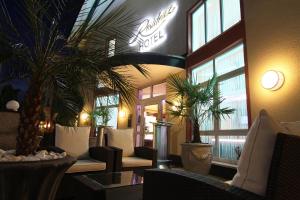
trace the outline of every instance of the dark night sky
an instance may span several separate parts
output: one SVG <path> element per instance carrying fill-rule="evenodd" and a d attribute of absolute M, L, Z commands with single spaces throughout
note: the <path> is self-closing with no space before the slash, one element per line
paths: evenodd
<path fill-rule="evenodd" d="M 61 23 L 61 32 L 67 37 L 70 33 L 76 20 L 78 14 L 84 1 L 85 0 L 68 0 Z M 24 26 L 24 23 L 22 23 L 22 11 L 18 10 L 20 8 L 16 5 L 20 3 L 20 0 L 5 0 L 8 9 L 10 13 L 12 19 L 17 28 L 23 33 L 28 33 L 23 35 L 26 41 L 30 44 L 32 39 L 32 37 L 30 37 L 30 30 L 28 30 L 28 28 Z M 0 75 L 0 92 L 4 85 L 10 84 L 16 89 L 22 90 L 21 91 L 19 95 L 20 100 L 23 98 L 24 94 L 27 89 L 27 85 L 26 80 L 15 79 L 8 81 L 6 81 L 11 74 L 11 66 L 6 66 L 1 68 Z M 54 10 L 50 10 L 51 13 Z"/>

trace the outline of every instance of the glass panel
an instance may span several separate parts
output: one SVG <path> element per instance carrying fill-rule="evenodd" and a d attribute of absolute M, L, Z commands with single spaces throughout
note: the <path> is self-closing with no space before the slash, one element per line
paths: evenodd
<path fill-rule="evenodd" d="M 145 134 L 145 139 L 148 138 L 148 139 L 152 138 L 151 141 L 153 138 L 154 127 L 153 124 L 155 122 L 157 122 L 159 116 L 158 109 L 158 105 L 156 104 L 154 105 L 149 105 L 144 107 L 144 111 L 145 127 L 145 131 L 144 136 Z"/>
<path fill-rule="evenodd" d="M 139 91 L 139 99 L 146 99 L 151 97 L 151 87 L 146 87 L 148 88 L 145 88 Z"/>
<path fill-rule="evenodd" d="M 108 106 L 117 105 L 119 104 L 119 95 L 109 95 L 111 96 L 107 96 L 97 97 L 96 100 L 96 107 L 104 106 Z"/>
<path fill-rule="evenodd" d="M 240 4 L 240 0 L 222 0 L 223 12 L 222 10 L 223 18 L 223 31 L 227 30 L 229 28 L 241 20 Z"/>
<path fill-rule="evenodd" d="M 192 51 L 194 51 L 205 44 L 205 18 L 204 5 L 203 3 L 192 15 Z"/>
<path fill-rule="evenodd" d="M 78 15 L 75 23 L 73 27 L 72 32 L 73 33 L 78 30 L 78 29 L 84 22 L 87 18 L 90 11 L 95 1 L 96 0 L 85 0 L 80 11 Z"/>
<path fill-rule="evenodd" d="M 105 11 L 110 5 L 113 1 L 114 0 L 100 0 L 94 13 L 91 20 L 91 23 L 95 22 L 95 20 L 96 20 L 105 13 Z"/>
<path fill-rule="evenodd" d="M 111 57 L 115 55 L 115 49 L 116 43 L 116 39 L 111 39 L 113 40 L 109 40 L 108 45 L 108 57 Z"/>
<path fill-rule="evenodd" d="M 223 130 L 242 129 L 246 129 L 248 128 L 248 124 L 247 103 L 246 94 L 245 75 L 243 74 L 238 76 L 237 76 L 221 82 L 220 81 L 219 86 L 221 94 L 225 99 L 221 104 L 220 107 L 222 108 L 227 107 L 234 108 L 235 112 L 224 119 L 222 118 L 220 121 L 220 128 Z"/>
<path fill-rule="evenodd" d="M 118 111 L 118 107 L 111 107 L 110 109 L 109 107 L 110 117 L 110 118 L 107 124 L 109 126 L 114 127 L 112 128 L 117 128 Z M 96 125 L 104 125 L 103 122 L 103 121 L 102 117 L 96 117 Z"/>
<path fill-rule="evenodd" d="M 219 136 L 219 154 L 221 159 L 230 160 L 237 160 L 238 158 L 238 156 L 241 152 L 243 148 L 246 138 L 246 136 Z"/>
<path fill-rule="evenodd" d="M 220 0 L 209 0 L 206 2 L 206 6 L 207 24 L 207 41 L 210 41 L 221 33 L 221 29 L 220 10 Z"/>
<path fill-rule="evenodd" d="M 161 83 L 163 84 L 154 85 L 153 88 L 153 97 L 159 96 L 166 95 L 166 83 Z"/>
<path fill-rule="evenodd" d="M 216 68 L 216 72 L 218 76 L 222 75 L 245 66 L 244 57 L 244 51 L 243 44 L 242 44 L 216 58 L 215 62 Z"/>
<path fill-rule="evenodd" d="M 210 61 L 192 70 L 192 76 L 194 83 L 202 83 L 212 78 L 213 74 L 213 61 Z"/>

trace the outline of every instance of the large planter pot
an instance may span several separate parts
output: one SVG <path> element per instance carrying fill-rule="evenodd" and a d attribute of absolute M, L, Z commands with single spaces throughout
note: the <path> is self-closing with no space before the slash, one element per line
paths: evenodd
<path fill-rule="evenodd" d="M 54 200 L 56 192 L 65 172 L 69 167 L 75 163 L 76 159 L 72 157 L 68 156 L 60 159 L 40 161 L 12 162 L 0 162 L 0 200 Z"/>
<path fill-rule="evenodd" d="M 211 166 L 212 158 L 212 145 L 208 144 L 196 143 L 185 143 L 181 144 L 182 148 L 182 152 L 181 156 L 184 168 L 186 170 L 198 173 L 204 174 L 204 175 L 208 174 Z"/>

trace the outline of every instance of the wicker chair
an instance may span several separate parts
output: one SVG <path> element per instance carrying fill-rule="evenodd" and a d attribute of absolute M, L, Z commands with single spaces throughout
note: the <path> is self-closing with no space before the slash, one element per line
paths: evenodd
<path fill-rule="evenodd" d="M 250 192 L 234 187 L 230 186 L 219 180 L 182 170 L 157 170 L 159 169 L 145 171 L 143 200 L 164 199 L 168 198 L 174 200 L 178 199 L 201 200 L 296 200 L 300 199 L 300 137 L 278 133 L 272 160 L 266 194 L 266 197 L 259 196 Z"/>
<path fill-rule="evenodd" d="M 105 142 L 108 147 L 114 150 L 114 171 L 118 172 L 121 171 L 126 171 L 139 169 L 143 169 L 156 168 L 157 166 L 157 150 L 152 148 L 144 147 L 134 147 L 133 134 L 133 129 L 121 129 L 115 130 L 111 129 L 107 129 L 105 136 Z M 114 134 L 114 141 L 118 140 L 123 142 L 116 142 L 112 143 L 112 137 L 108 136 L 112 133 L 113 130 Z M 128 151 L 132 151 L 130 156 L 126 155 Z M 128 150 L 128 146 L 131 146 L 130 150 Z"/>

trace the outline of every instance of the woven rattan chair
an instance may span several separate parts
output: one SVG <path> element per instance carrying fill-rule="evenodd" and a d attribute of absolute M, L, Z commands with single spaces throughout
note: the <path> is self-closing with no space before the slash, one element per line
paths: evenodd
<path fill-rule="evenodd" d="M 280 133 L 278 134 L 272 160 L 269 176 L 266 194 L 266 197 L 259 196 L 250 192 L 231 186 L 213 178 L 181 170 L 157 170 L 159 169 L 145 170 L 143 200 L 166 199 L 166 198 L 175 200 L 179 199 L 200 200 L 296 200 L 300 199 L 300 137 Z"/>

